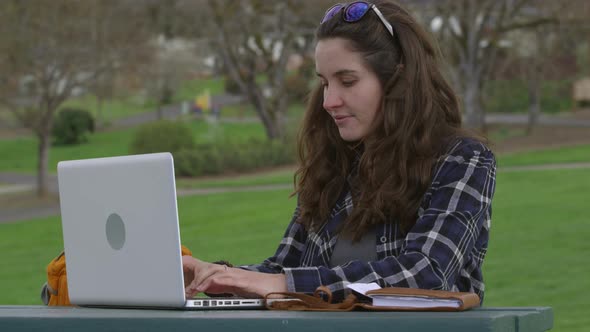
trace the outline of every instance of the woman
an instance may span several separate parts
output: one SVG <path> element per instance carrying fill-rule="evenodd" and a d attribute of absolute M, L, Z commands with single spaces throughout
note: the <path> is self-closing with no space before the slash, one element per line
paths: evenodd
<path fill-rule="evenodd" d="M 487 249 L 492 200 L 495 184 L 495 160 L 491 151 L 479 140 L 462 129 L 458 100 L 438 67 L 437 51 L 427 34 L 406 11 L 390 1 L 374 1 L 335 5 L 327 11 L 316 33 L 317 43 L 315 53 L 316 69 L 320 83 L 312 92 L 299 139 L 300 168 L 296 171 L 298 206 L 276 253 L 261 264 L 236 268 L 203 262 L 191 257 L 183 257 L 188 297 L 198 292 L 223 293 L 259 297 L 271 292 L 293 291 L 311 293 L 320 285 L 328 286 L 336 298 L 343 298 L 347 284 L 354 282 L 375 282 L 383 287 L 391 286 L 475 292 L 483 299 L 484 287 L 481 268 Z"/>

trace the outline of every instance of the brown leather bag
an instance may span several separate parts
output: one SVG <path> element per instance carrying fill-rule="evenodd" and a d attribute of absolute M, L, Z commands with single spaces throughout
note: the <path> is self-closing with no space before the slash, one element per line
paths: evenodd
<path fill-rule="evenodd" d="M 71 304 L 69 298 L 67 283 L 66 262 L 66 258 L 63 251 L 47 265 L 47 282 L 42 286 L 41 295 L 42 302 L 46 305 L 53 306 L 70 306 Z M 182 244 L 181 251 L 183 256 L 192 256 L 192 252 Z"/>

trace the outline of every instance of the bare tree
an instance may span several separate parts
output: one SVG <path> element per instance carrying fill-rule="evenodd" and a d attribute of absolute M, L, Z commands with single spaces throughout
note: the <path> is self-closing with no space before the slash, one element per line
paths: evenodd
<path fill-rule="evenodd" d="M 111 35 L 111 30 L 119 28 L 113 24 L 114 8 L 97 2 L 93 2 L 88 5 L 92 6 L 95 14 L 91 19 L 91 34 L 89 40 L 93 45 L 95 66 L 96 68 L 105 67 L 104 71 L 102 75 L 98 75 L 92 85 L 88 85 L 87 89 L 91 91 L 95 94 L 97 101 L 97 110 L 95 114 L 97 128 L 104 128 L 105 122 L 103 111 L 103 107 L 104 101 L 113 96 L 114 72 L 118 64 L 111 61 L 115 59 L 110 57 L 108 47 L 108 41 L 104 39 Z"/>
<path fill-rule="evenodd" d="M 305 41 L 312 40 L 314 28 L 318 23 L 324 10 L 323 2 L 301 1 L 290 0 L 284 1 L 267 1 L 257 0 L 239 1 L 225 0 L 221 1 L 209 0 L 209 6 L 214 27 L 210 30 L 215 34 L 214 46 L 222 59 L 230 78 L 236 82 L 245 96 L 254 107 L 266 130 L 267 138 L 272 139 L 280 138 L 284 135 L 285 115 L 287 108 L 287 93 L 285 85 L 287 58 L 294 53 L 303 52 Z"/>
<path fill-rule="evenodd" d="M 573 111 L 579 106 L 577 97 L 579 97 L 576 92 L 584 91 L 583 95 L 588 95 L 588 85 L 584 84 L 590 75 L 590 22 L 588 18 L 590 15 L 590 2 L 583 0 L 567 0 L 568 6 L 560 14 L 560 27 L 558 37 L 559 43 L 553 47 L 553 51 L 563 53 L 568 53 L 574 59 L 575 69 L 575 73 L 570 73 L 569 78 L 576 80 L 571 88 Z M 582 88 L 582 90 L 574 91 L 577 88 Z"/>
<path fill-rule="evenodd" d="M 547 31 L 540 27 L 531 33 L 535 46 L 532 53 L 527 56 L 528 63 L 525 69 L 525 75 L 527 82 L 528 96 L 529 100 L 528 117 L 526 132 L 527 135 L 532 134 L 534 127 L 537 125 L 539 117 L 541 113 L 541 88 L 544 77 L 544 67 L 547 62 L 548 53 L 547 52 Z"/>
<path fill-rule="evenodd" d="M 439 34 L 444 49 L 451 64 L 451 76 L 463 102 L 465 122 L 468 126 L 485 129 L 485 109 L 482 104 L 482 93 L 484 86 L 490 75 L 499 48 L 503 42 L 507 41 L 509 33 L 524 29 L 531 29 L 545 24 L 557 22 L 556 12 L 543 10 L 538 5 L 543 0 L 440 0 L 435 3 L 436 9 L 431 18 L 435 29 Z"/>
<path fill-rule="evenodd" d="M 114 64 L 122 64 L 126 56 L 133 53 L 133 49 L 140 43 L 137 33 L 143 31 L 135 26 L 130 11 L 134 8 L 122 2 L 104 1 L 31 0 L 26 2 L 15 0 L 0 2 L 0 97 L 0 101 L 4 107 L 12 112 L 22 125 L 32 130 L 38 140 L 38 170 L 37 191 L 41 197 L 47 194 L 47 175 L 53 118 L 59 107 L 69 98 L 88 89 L 102 75 L 112 68 Z M 103 15 L 100 19 L 108 19 L 109 24 L 120 27 L 124 21 L 128 30 L 113 29 L 96 29 L 95 15 L 105 14 L 106 10 L 96 10 L 102 6 L 109 7 L 110 19 Z"/>
<path fill-rule="evenodd" d="M 537 9 L 546 13 L 551 13 L 557 18 L 558 24 L 540 25 L 528 32 L 532 48 L 525 54 L 524 61 L 525 65 L 524 74 L 527 82 L 529 101 L 526 135 L 530 135 L 536 126 L 542 111 L 541 99 L 542 95 L 541 87 L 546 77 L 556 77 L 562 80 L 564 76 L 571 77 L 576 74 L 566 72 L 568 66 L 583 67 L 584 63 L 575 63 L 565 67 L 556 63 L 556 59 L 563 57 L 576 59 L 578 49 L 582 40 L 582 47 L 588 47 L 587 34 L 590 26 L 587 22 L 587 16 L 590 12 L 590 6 L 587 1 L 569 0 L 560 4 L 550 1 L 538 2 Z M 580 73 L 580 70 L 573 69 L 574 72 Z"/>
<path fill-rule="evenodd" d="M 149 78 L 147 89 L 151 95 L 155 96 L 157 104 L 157 119 L 163 119 L 163 107 L 171 102 L 174 92 L 178 87 L 182 70 L 181 65 L 174 58 L 160 52 L 154 57 L 154 61 L 150 64 L 146 71 Z M 178 0 L 170 0 L 168 1 L 156 1 L 149 3 L 147 7 L 149 12 L 150 20 L 153 25 L 153 30 L 158 37 L 156 42 L 159 44 L 155 49 L 166 49 L 171 40 L 175 37 L 177 28 L 175 17 L 179 11 Z"/>

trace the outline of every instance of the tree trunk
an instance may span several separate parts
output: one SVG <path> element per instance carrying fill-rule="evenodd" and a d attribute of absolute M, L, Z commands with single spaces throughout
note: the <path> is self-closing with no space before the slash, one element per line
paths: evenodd
<path fill-rule="evenodd" d="M 40 197 L 46 197 L 48 194 L 48 165 L 49 151 L 51 142 L 50 131 L 48 130 L 42 130 L 42 132 L 38 134 L 38 139 L 39 143 L 38 148 L 38 166 L 37 189 L 37 195 Z"/>
<path fill-rule="evenodd" d="M 482 85 L 483 87 L 482 76 L 484 73 L 483 64 L 477 60 L 477 50 L 466 49 L 462 49 L 461 54 L 460 61 L 451 75 L 453 80 L 454 85 L 458 90 L 461 100 L 463 108 L 463 124 L 469 128 L 483 130 L 485 122 L 485 115 L 483 114 L 482 97 Z"/>
<path fill-rule="evenodd" d="M 481 92 L 479 88 L 479 82 L 471 79 L 467 79 L 463 90 L 463 95 L 464 115 L 465 113 L 464 121 L 465 125 L 470 128 L 474 128 L 481 129 L 483 126 L 483 118 L 481 110 Z"/>
<path fill-rule="evenodd" d="M 536 62 L 531 69 L 528 81 L 528 88 L 529 106 L 527 127 L 526 131 L 526 135 L 532 135 L 533 130 L 537 123 L 541 108 L 540 101 L 540 70 L 539 66 Z"/>
<path fill-rule="evenodd" d="M 270 122 L 267 127 L 268 127 L 267 132 L 267 137 L 272 140 L 279 139 L 285 139 L 285 126 L 284 119 L 285 107 L 279 108 L 282 106 L 276 105 L 282 103 L 279 101 L 276 103 L 272 103 L 274 104 L 270 106 L 275 109 L 274 113 L 270 114 Z"/>
<path fill-rule="evenodd" d="M 541 113 L 541 84 L 543 77 L 543 60 L 547 53 L 546 46 L 546 37 L 545 39 L 546 32 L 541 29 L 536 29 L 536 35 L 537 51 L 531 59 L 531 61 L 526 71 L 528 74 L 528 90 L 529 102 L 528 119 L 526 131 L 526 135 L 531 135 L 538 122 L 538 119 Z"/>
<path fill-rule="evenodd" d="M 158 101 L 157 110 L 157 120 L 163 120 L 164 118 L 164 109 L 166 105 L 169 105 L 172 100 L 173 94 L 172 87 L 171 89 L 170 85 L 168 78 L 164 79 L 162 88 L 160 92 L 160 96 Z"/>
<path fill-rule="evenodd" d="M 97 103 L 96 122 L 96 126 L 99 130 L 104 128 L 105 126 L 103 114 L 103 104 L 104 98 L 100 92 L 97 96 Z"/>
<path fill-rule="evenodd" d="M 272 140 L 281 138 L 282 131 L 278 122 L 277 117 L 278 113 L 274 113 L 274 118 L 267 110 L 272 105 L 265 105 L 261 108 L 257 107 L 256 109 L 259 113 L 263 123 L 268 139 Z M 266 113 L 263 116 L 262 113 Z"/>
<path fill-rule="evenodd" d="M 164 105 L 162 103 L 158 103 L 156 113 L 156 117 L 158 121 L 163 120 L 163 109 Z"/>
<path fill-rule="evenodd" d="M 247 96 L 256 111 L 264 126 L 268 139 L 273 140 L 282 138 L 282 124 L 280 121 L 284 112 L 285 107 L 281 108 L 281 102 L 276 100 L 275 98 L 265 98 L 262 91 L 256 86 L 254 82 L 245 83 L 248 92 Z"/>

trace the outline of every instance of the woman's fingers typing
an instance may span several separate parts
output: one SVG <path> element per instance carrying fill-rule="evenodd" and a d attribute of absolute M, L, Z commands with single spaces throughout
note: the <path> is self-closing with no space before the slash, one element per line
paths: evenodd
<path fill-rule="evenodd" d="M 196 275 L 191 285 L 199 292 L 202 292 L 206 289 L 202 285 L 203 281 L 207 280 L 209 278 L 214 275 L 225 271 L 227 267 L 220 265 L 208 263 L 204 263 L 201 268 Z"/>
<path fill-rule="evenodd" d="M 214 264 L 201 261 L 193 257 L 187 256 L 183 256 L 183 267 L 185 282 L 185 292 L 187 297 L 191 297 L 200 292 L 206 290 L 201 285 L 202 282 L 217 273 L 225 271 L 227 267 L 223 265 Z"/>
<path fill-rule="evenodd" d="M 237 268 L 229 268 L 225 271 L 211 275 L 208 279 L 204 280 L 199 287 L 203 291 L 214 294 L 219 293 L 231 293 L 238 296 L 245 297 L 262 297 L 271 292 L 282 292 L 287 291 L 285 276 L 282 274 L 269 274 L 244 270 Z"/>
<path fill-rule="evenodd" d="M 224 265 L 215 264 L 201 261 L 195 258 L 188 256 L 183 256 L 183 268 L 185 280 L 185 292 L 187 297 L 191 297 L 200 292 L 205 292 L 213 294 L 231 293 L 238 296 L 247 297 L 261 297 L 270 292 L 283 292 L 287 290 L 285 276 L 282 274 L 269 274 L 244 270 L 237 268 L 230 268 Z"/>

